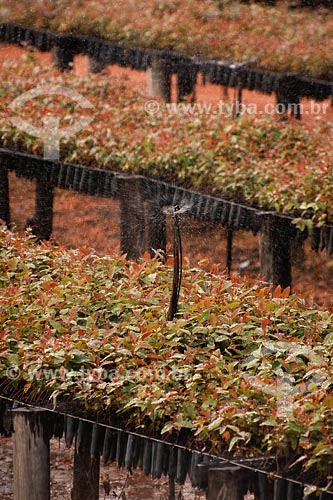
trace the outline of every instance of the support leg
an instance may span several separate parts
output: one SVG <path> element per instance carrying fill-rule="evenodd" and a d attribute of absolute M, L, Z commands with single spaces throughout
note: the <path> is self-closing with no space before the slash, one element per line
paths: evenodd
<path fill-rule="evenodd" d="M 156 251 L 161 250 L 164 254 L 166 251 L 166 218 L 164 213 L 159 205 L 153 202 L 149 201 L 148 204 L 148 213 L 149 247 L 149 251 L 152 257 L 154 257 Z"/>
<path fill-rule="evenodd" d="M 10 212 L 9 193 L 8 170 L 6 167 L 1 167 L 0 170 L 0 219 L 8 225 L 10 224 Z"/>
<path fill-rule="evenodd" d="M 121 252 L 127 254 L 127 258 L 136 260 L 143 252 L 145 248 L 145 210 L 142 184 L 140 178 L 132 177 L 122 177 L 118 176 L 119 190 L 118 192 L 120 200 L 121 248 Z"/>
<path fill-rule="evenodd" d="M 210 468 L 208 471 L 208 488 L 206 496 L 207 500 L 244 500 L 244 496 L 246 492 L 246 487 L 245 480 L 243 477 L 243 471 L 238 467 L 229 466 L 231 467 L 215 468 Z"/>
<path fill-rule="evenodd" d="M 279 285 L 283 288 L 290 286 L 292 282 L 290 256 L 290 239 L 288 222 L 273 216 L 269 215 L 264 217 L 260 232 L 260 271 L 268 283 L 273 283 L 273 288 Z"/>
<path fill-rule="evenodd" d="M 150 96 L 155 97 L 161 97 L 166 102 L 171 102 L 171 75 L 170 66 L 167 60 L 162 58 L 157 57 L 153 57 L 151 66 L 148 70 L 148 91 Z"/>
<path fill-rule="evenodd" d="M 36 192 L 35 211 L 35 215 L 27 220 L 27 226 L 32 227 L 34 235 L 40 240 L 49 240 L 52 232 L 53 218 L 53 187 L 41 179 L 36 178 Z"/>
<path fill-rule="evenodd" d="M 52 47 L 51 52 L 53 61 L 55 68 L 62 72 L 71 70 L 73 66 L 74 54 L 70 47 L 65 44 L 60 42 Z"/>
<path fill-rule="evenodd" d="M 45 411 L 25 409 L 17 409 L 13 411 L 13 425 L 14 429 L 13 438 L 13 460 L 14 480 L 13 484 L 14 500 L 50 500 L 50 459 L 49 436 L 47 430 L 47 416 Z"/>
<path fill-rule="evenodd" d="M 100 464 L 100 458 L 96 456 L 91 456 L 92 423 L 80 421 L 76 442 L 74 457 L 73 486 L 72 493 L 72 500 L 99 500 L 99 486 Z"/>

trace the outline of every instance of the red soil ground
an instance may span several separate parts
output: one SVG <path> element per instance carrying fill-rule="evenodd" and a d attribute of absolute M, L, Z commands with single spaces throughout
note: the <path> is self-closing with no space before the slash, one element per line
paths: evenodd
<path fill-rule="evenodd" d="M 56 189 L 54 211 L 54 225 L 53 240 L 69 246 L 84 246 L 93 247 L 97 253 L 101 254 L 113 249 L 119 250 L 119 207 L 117 202 L 109 199 L 95 198 Z M 294 290 L 303 292 L 311 289 L 314 302 L 326 306 L 333 306 L 330 290 L 333 284 L 333 263 L 326 253 L 318 254 L 312 252 L 307 241 L 305 248 L 305 261 L 293 267 Z M 221 268 L 225 268 L 226 256 L 226 245 L 225 230 L 195 221 L 186 221 L 183 230 L 184 253 L 192 265 L 207 257 L 210 263 L 221 263 Z M 16 226 L 18 231 L 23 232 L 26 218 L 32 215 L 34 210 L 34 182 L 18 179 L 11 173 L 10 178 L 11 212 L 12 221 Z M 257 277 L 259 271 L 258 238 L 250 233 L 238 231 L 234 237 L 233 271 Z M 227 98 L 224 88 L 213 85 L 201 85 L 200 80 L 197 89 L 197 103 L 210 103 L 216 106 L 222 100 L 229 104 L 234 102 L 234 91 L 229 89 Z M 134 86 L 147 94 L 146 73 L 113 66 L 102 71 L 106 78 L 112 78 L 115 74 L 124 80 L 124 84 Z M 302 102 L 304 112 L 302 121 L 308 124 L 315 124 L 317 120 L 333 120 L 333 109 L 327 100 L 325 113 L 313 113 L 314 101 L 306 100 Z M 243 105 L 256 105 L 258 112 L 264 113 L 268 102 L 273 107 L 275 102 L 274 97 L 253 92 L 243 91 Z M 21 57 L 25 49 L 3 44 L 0 48 L 0 69 L 4 62 Z M 87 59 L 83 56 L 76 56 L 74 63 L 74 72 L 81 75 L 87 72 Z M 51 64 L 51 57 L 49 53 L 39 55 L 40 60 L 47 65 Z M 175 81 L 173 81 L 173 100 L 175 97 Z M 287 122 L 285 126 L 293 126 Z"/>

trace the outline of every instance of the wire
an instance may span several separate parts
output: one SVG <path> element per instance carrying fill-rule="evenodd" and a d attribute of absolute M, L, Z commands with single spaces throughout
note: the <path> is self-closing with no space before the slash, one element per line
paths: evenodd
<path fill-rule="evenodd" d="M 192 453 L 196 453 L 211 460 L 241 468 L 248 470 L 254 473 L 260 473 L 270 477 L 272 479 L 281 479 L 303 487 L 313 487 L 314 485 L 297 480 L 292 478 L 288 478 L 276 472 L 269 471 L 256 467 L 250 465 L 242 460 L 264 462 L 275 460 L 275 457 L 261 457 L 236 460 L 194 449 L 181 445 L 164 441 L 159 439 L 143 435 L 133 431 L 124 430 L 124 429 L 92 420 L 85 417 L 79 417 L 65 412 L 43 407 L 39 405 L 38 406 L 12 399 L 2 395 L 0 395 L 0 400 L 2 399 L 14 404 L 19 404 L 25 407 L 47 411 L 67 418 L 73 418 L 94 425 L 94 424 L 118 432 L 123 432 L 134 437 L 142 439 L 147 439 L 153 442 L 158 443 Z M 326 491 L 319 487 L 315 487 L 320 491 Z"/>

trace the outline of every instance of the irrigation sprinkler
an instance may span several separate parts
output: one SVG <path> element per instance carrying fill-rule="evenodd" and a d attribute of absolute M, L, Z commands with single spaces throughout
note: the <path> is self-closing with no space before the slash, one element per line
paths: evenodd
<path fill-rule="evenodd" d="M 180 290 L 182 277 L 182 245 L 180 227 L 180 223 L 181 215 L 189 210 L 190 206 L 186 205 L 180 207 L 176 205 L 174 206 L 165 207 L 163 211 L 172 217 L 173 223 L 173 254 L 174 258 L 173 271 L 173 279 L 172 290 L 169 307 L 167 315 L 167 320 L 172 321 L 177 311 Z"/>

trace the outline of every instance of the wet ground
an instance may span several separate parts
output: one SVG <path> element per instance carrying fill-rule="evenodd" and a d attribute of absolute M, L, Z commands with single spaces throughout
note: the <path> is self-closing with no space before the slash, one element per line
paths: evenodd
<path fill-rule="evenodd" d="M 126 469 L 118 469 L 117 465 L 112 464 L 105 466 L 101 461 L 100 486 L 100 500 L 113 500 L 117 499 L 126 500 L 166 500 L 168 497 L 168 478 L 164 477 L 159 480 L 153 480 L 145 475 L 139 470 L 134 470 L 131 475 Z M 51 500 L 71 500 L 71 494 L 73 467 L 73 447 L 67 450 L 64 440 L 51 439 Z M 0 500 L 13 500 L 12 488 L 13 476 L 12 453 L 12 439 L 8 438 L 0 437 Z M 204 500 L 205 496 L 204 492 L 195 491 L 187 480 L 183 488 L 176 484 L 176 498 L 184 500 Z M 110 493 L 106 494 L 103 483 L 109 484 L 110 488 Z"/>
<path fill-rule="evenodd" d="M 160 480 L 153 480 L 145 475 L 139 470 L 134 470 L 131 474 L 125 469 L 120 469 L 114 464 L 104 465 L 101 460 L 100 483 L 100 500 L 167 500 L 169 496 L 168 478 L 163 476 Z M 73 447 L 67 450 L 64 440 L 52 439 L 50 443 L 51 487 L 51 500 L 71 500 L 71 495 L 73 468 Z M 12 486 L 13 482 L 12 439 L 0 436 L 0 500 L 13 500 Z M 206 500 L 205 492 L 193 488 L 188 479 L 183 486 L 176 485 L 176 500 Z M 253 500 L 253 496 L 248 493 L 243 500 Z M 106 492 L 106 484 L 110 491 Z"/>

